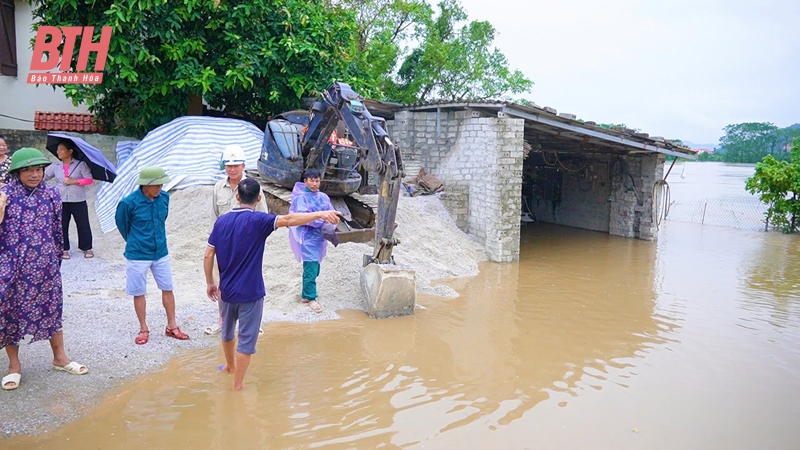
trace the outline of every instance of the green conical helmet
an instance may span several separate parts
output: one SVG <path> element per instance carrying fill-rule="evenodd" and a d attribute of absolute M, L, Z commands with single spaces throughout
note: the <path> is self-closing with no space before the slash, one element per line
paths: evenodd
<path fill-rule="evenodd" d="M 21 148 L 12 154 L 9 172 L 13 172 L 22 168 L 37 166 L 45 166 L 52 163 L 38 150 L 34 148 Z"/>
<path fill-rule="evenodd" d="M 155 166 L 149 166 L 141 169 L 139 178 L 136 183 L 139 185 L 162 185 L 170 181 L 169 177 L 162 168 Z"/>

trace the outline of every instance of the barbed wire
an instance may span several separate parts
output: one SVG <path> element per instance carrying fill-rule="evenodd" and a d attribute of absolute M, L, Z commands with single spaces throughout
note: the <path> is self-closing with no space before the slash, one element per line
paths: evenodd
<path fill-rule="evenodd" d="M 671 221 L 694 223 L 744 229 L 765 231 L 769 229 L 766 220 L 766 212 L 769 206 L 756 199 L 736 198 L 723 198 L 704 199 L 693 201 L 672 201 L 669 206 L 668 212 L 665 219 Z"/>

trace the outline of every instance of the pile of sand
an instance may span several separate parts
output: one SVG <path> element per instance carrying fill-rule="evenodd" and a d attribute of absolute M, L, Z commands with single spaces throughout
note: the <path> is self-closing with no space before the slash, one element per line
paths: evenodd
<path fill-rule="evenodd" d="M 372 254 L 373 246 L 368 244 L 344 243 L 337 247 L 329 246 L 328 254 L 322 265 L 318 285 L 320 301 L 325 306 L 325 314 L 315 314 L 299 302 L 301 288 L 302 266 L 296 260 L 288 245 L 288 230 L 284 228 L 276 231 L 268 238 L 264 256 L 264 272 L 269 300 L 265 306 L 265 320 L 305 321 L 336 318 L 335 309 L 366 309 L 359 283 L 359 272 L 364 254 Z M 479 262 L 485 260 L 485 254 L 478 244 L 455 226 L 437 197 L 400 198 L 396 221 L 398 225 L 396 236 L 401 242 L 394 252 L 396 262 L 413 266 L 416 271 L 418 292 L 448 297 L 458 295 L 445 285 L 431 286 L 432 280 L 473 275 L 477 273 Z M 173 259 L 176 294 L 185 302 L 206 302 L 202 272 L 202 257 L 213 219 L 210 209 L 211 187 L 200 187 L 176 192 L 172 196 L 167 229 L 170 251 Z M 115 252 L 122 254 L 122 241 L 118 240 Z"/>

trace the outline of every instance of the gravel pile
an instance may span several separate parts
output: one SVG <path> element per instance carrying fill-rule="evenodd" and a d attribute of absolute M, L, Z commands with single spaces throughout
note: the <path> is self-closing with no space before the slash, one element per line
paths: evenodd
<path fill-rule="evenodd" d="M 125 277 L 124 242 L 116 231 L 103 235 L 93 217 L 95 259 L 85 259 L 77 249 L 76 235 L 72 240 L 72 258 L 63 262 L 65 346 L 69 357 L 90 367 L 89 375 L 75 376 L 52 370 L 52 355 L 48 343 L 22 344 L 20 351 L 23 367 L 23 378 L 20 388 L 14 391 L 0 391 L 0 436 L 38 433 L 79 417 L 99 401 L 103 394 L 125 380 L 159 368 L 180 351 L 219 345 L 219 335 L 205 336 L 202 329 L 216 321 L 217 307 L 205 297 L 202 258 L 213 219 L 210 206 L 211 186 L 173 192 L 167 226 L 168 241 L 172 260 L 178 325 L 193 338 L 189 341 L 180 341 L 163 336 L 166 320 L 155 283 L 149 278 L 147 301 L 148 324 L 151 331 L 149 344 L 141 346 L 133 344 L 139 328 L 131 298 L 124 293 Z M 330 247 L 318 281 L 320 302 L 325 309 L 320 315 L 299 303 L 302 269 L 289 248 L 286 229 L 279 229 L 268 239 L 264 257 L 264 270 L 269 300 L 265 303 L 264 322 L 279 321 L 308 322 L 338 318 L 337 309 L 366 309 L 359 284 L 359 271 L 363 254 L 372 252 L 371 245 L 351 243 Z M 393 254 L 399 263 L 412 265 L 416 269 L 418 293 L 454 298 L 458 294 L 444 285 L 432 285 L 432 280 L 473 275 L 478 272 L 478 263 L 486 259 L 483 249 L 469 236 L 457 229 L 437 197 L 400 198 L 396 236 L 402 241 Z M 0 351 L 0 365 L 7 366 L 6 351 Z"/>

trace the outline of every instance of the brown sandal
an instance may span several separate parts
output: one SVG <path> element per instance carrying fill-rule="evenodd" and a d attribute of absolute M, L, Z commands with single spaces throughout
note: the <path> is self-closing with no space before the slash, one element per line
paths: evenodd
<path fill-rule="evenodd" d="M 69 259 L 70 259 L 70 255 L 68 251 L 63 251 L 62 254 L 62 259 L 66 260 Z"/>
<path fill-rule="evenodd" d="M 165 331 L 165 335 L 179 340 L 190 340 L 190 337 L 186 334 L 184 333 L 177 327 L 171 329 L 167 327 Z"/>
<path fill-rule="evenodd" d="M 94 256 L 93 252 L 91 249 L 84 252 L 84 257 L 87 258 L 93 258 Z"/>
<path fill-rule="evenodd" d="M 135 339 L 135 343 L 138 345 L 143 345 L 149 342 L 149 330 L 143 330 L 145 331 L 140 331 L 136 338 Z"/>

